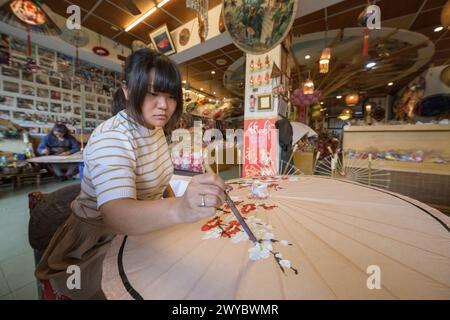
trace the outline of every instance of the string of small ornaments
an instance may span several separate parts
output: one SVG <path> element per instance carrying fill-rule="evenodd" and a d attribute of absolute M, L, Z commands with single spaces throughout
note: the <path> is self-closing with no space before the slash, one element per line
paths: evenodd
<path fill-rule="evenodd" d="M 255 93 L 258 91 L 258 87 L 269 85 L 271 80 L 270 72 L 272 64 L 270 60 L 268 55 L 266 55 L 263 63 L 259 57 L 257 63 L 253 60 L 250 61 L 250 67 L 249 65 L 250 72 L 250 76 L 249 83 Z M 257 101 L 257 97 L 253 93 L 250 97 L 250 111 L 253 112 L 255 111 Z"/>
<path fill-rule="evenodd" d="M 251 74 L 249 82 L 250 86 L 255 88 L 256 87 L 269 84 L 271 79 L 269 72 L 271 66 L 271 62 L 268 55 L 266 55 L 264 65 L 259 57 L 256 64 L 255 65 L 254 60 L 251 60 L 250 65 L 250 70 Z M 263 79 L 264 70 L 265 72 L 266 70 L 264 77 Z M 259 72 L 263 71 L 262 73 Z"/>

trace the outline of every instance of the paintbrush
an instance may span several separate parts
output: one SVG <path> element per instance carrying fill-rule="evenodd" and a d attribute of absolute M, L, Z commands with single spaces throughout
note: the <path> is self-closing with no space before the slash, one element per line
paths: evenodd
<path fill-rule="evenodd" d="M 240 213 L 227 191 L 225 191 L 225 196 L 226 202 L 235 216 L 238 221 L 248 236 L 251 241 L 255 244 L 259 243 L 258 242 L 258 241 L 252 232 L 250 228 Z M 210 166 L 204 161 L 203 160 L 203 165 L 205 170 L 209 173 L 214 173 L 214 172 Z"/>

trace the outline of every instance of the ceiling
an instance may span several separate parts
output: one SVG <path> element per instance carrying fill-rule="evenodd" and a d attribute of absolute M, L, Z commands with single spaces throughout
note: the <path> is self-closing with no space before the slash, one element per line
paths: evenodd
<path fill-rule="evenodd" d="M 74 4 L 80 6 L 82 13 L 82 25 L 122 44 L 129 47 L 132 41 L 137 39 L 149 43 L 149 33 L 165 23 L 171 31 L 197 17 L 195 11 L 186 8 L 186 0 L 172 0 L 156 11 L 130 31 L 125 33 L 124 29 L 137 17 L 132 15 L 120 0 L 99 0 L 95 1 L 71 0 L 45 0 L 44 2 L 55 12 L 65 17 L 67 5 Z M 408 83 L 415 75 L 419 74 L 431 64 L 437 65 L 448 64 L 450 60 L 450 31 L 446 30 L 437 33 L 432 30 L 440 24 L 440 12 L 447 0 L 380 0 L 375 2 L 381 9 L 382 27 L 387 27 L 404 29 L 422 33 L 433 41 L 436 50 L 430 62 L 426 64 L 416 72 L 401 80 L 396 81 L 395 85 L 384 90 L 394 93 Z M 208 93 L 216 92 L 218 98 L 228 97 L 230 93 L 224 87 L 222 82 L 223 74 L 232 63 L 243 56 L 243 52 L 232 44 L 180 64 L 180 69 L 184 78 L 188 77 L 191 86 L 199 90 L 203 88 Z M 299 37 L 312 33 L 325 31 L 328 25 L 328 30 L 357 27 L 357 18 L 368 2 L 364 0 L 346 0 L 336 4 L 296 19 L 292 29 L 294 36 Z M 133 0 L 140 11 L 145 12 L 154 6 L 156 2 L 145 0 Z M 209 0 L 209 7 L 212 8 L 221 4 L 222 0 Z M 216 64 L 219 58 L 225 60 L 224 66 Z M 157 4 L 163 0 L 156 0 Z M 210 74 L 213 69 L 215 74 Z"/>
<path fill-rule="evenodd" d="M 134 16 L 126 6 L 124 2 L 133 2 L 142 14 L 164 0 L 151 1 L 153 0 L 44 0 L 43 2 L 54 12 L 64 17 L 69 15 L 66 12 L 67 7 L 72 4 L 80 6 L 81 12 L 82 26 L 92 30 L 130 48 L 132 40 L 140 40 L 146 43 L 150 43 L 149 33 L 161 26 L 166 24 L 169 30 L 171 31 L 190 21 L 196 17 L 196 12 L 191 9 L 186 9 L 186 0 L 171 0 L 137 25 L 131 30 L 125 33 L 125 28 L 138 18 L 140 15 Z M 222 0 L 209 0 L 209 9 L 221 4 Z"/>

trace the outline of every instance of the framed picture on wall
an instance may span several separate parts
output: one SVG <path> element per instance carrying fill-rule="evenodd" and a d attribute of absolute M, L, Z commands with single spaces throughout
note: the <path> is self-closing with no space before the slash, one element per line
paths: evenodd
<path fill-rule="evenodd" d="M 163 26 L 152 32 L 149 35 L 153 45 L 155 46 L 157 50 L 164 54 L 169 55 L 177 52 L 176 51 L 176 50 L 170 35 L 170 33 L 167 27 L 167 25 L 163 25 Z"/>
<path fill-rule="evenodd" d="M 6 91 L 10 92 L 19 93 L 19 84 L 15 82 L 5 81 L 3 81 L 3 90 Z"/>
<path fill-rule="evenodd" d="M 45 88 L 39 88 L 38 86 L 37 91 L 37 96 L 41 98 L 48 98 L 49 96 L 49 90 Z"/>
<path fill-rule="evenodd" d="M 0 104 L 1 106 L 12 107 L 14 106 L 14 101 L 15 103 L 14 97 L 4 95 L 0 95 Z"/>
<path fill-rule="evenodd" d="M 272 95 L 270 94 L 264 94 L 266 95 L 262 95 L 258 96 L 258 111 L 271 111 L 273 107 L 272 104 Z"/>

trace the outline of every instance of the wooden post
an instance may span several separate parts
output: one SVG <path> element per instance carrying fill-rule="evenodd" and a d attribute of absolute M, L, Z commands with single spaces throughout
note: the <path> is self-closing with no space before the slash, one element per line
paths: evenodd
<path fill-rule="evenodd" d="M 313 165 L 313 172 L 312 170 L 313 176 L 317 165 L 317 163 L 318 161 L 321 153 L 322 152 L 318 151 L 315 158 Z"/>
<path fill-rule="evenodd" d="M 239 177 L 240 179 L 242 174 L 241 171 L 241 166 L 242 162 L 241 155 L 241 151 L 238 146 L 237 151 L 237 158 L 239 169 Z"/>
<path fill-rule="evenodd" d="M 285 167 L 284 172 L 283 170 L 283 175 L 286 175 L 286 173 L 290 164 L 291 163 L 294 156 L 294 154 L 298 148 L 298 144 L 296 143 L 294 146 L 293 150 L 288 162 Z"/>
<path fill-rule="evenodd" d="M 218 161 L 219 157 L 218 152 L 219 154 L 219 147 L 220 146 L 216 145 L 215 153 L 216 169 L 216 174 L 219 175 L 219 165 Z"/>
<path fill-rule="evenodd" d="M 373 154 L 369 153 L 368 158 L 368 183 L 369 187 L 371 185 L 372 173 L 372 155 Z"/>

